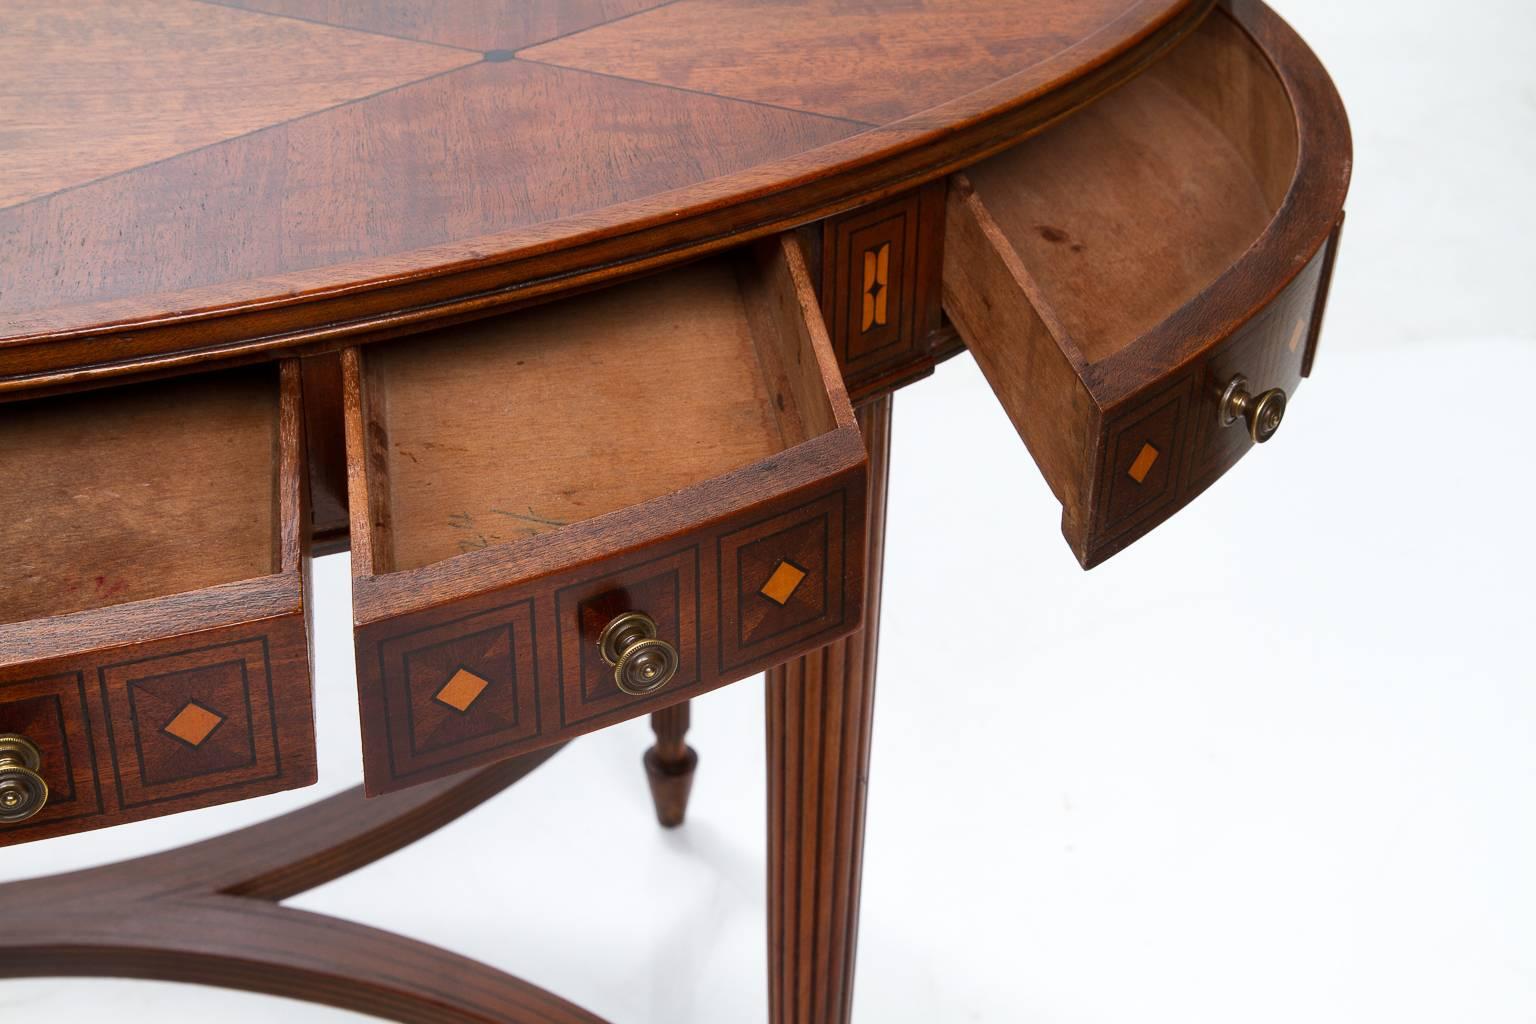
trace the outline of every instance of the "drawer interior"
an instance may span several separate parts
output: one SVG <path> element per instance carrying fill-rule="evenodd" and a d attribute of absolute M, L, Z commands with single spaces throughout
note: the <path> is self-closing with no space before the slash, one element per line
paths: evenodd
<path fill-rule="evenodd" d="M 361 375 L 372 573 L 414 569 L 485 547 L 514 542 L 637 504 L 758 462 L 836 427 L 831 404 L 803 331 L 785 330 L 784 292 L 772 281 L 776 265 L 728 255 L 595 293 L 397 343 L 369 346 L 362 354 Z"/>
<path fill-rule="evenodd" d="M 282 570 L 279 500 L 279 391 L 276 365 L 0 405 L 0 520 L 6 524 L 4 559 L 0 559 L 0 623 L 19 622 L 203 589 L 219 584 L 271 575 Z"/>
<path fill-rule="evenodd" d="M 966 171 L 966 178 L 1026 270 L 1029 299 L 1064 349 L 1081 365 L 1094 365 L 1124 350 L 1196 296 L 1241 257 L 1275 217 L 1295 173 L 1298 145 L 1294 111 L 1283 85 L 1256 45 L 1231 19 L 1218 13 L 1208 18 L 1177 50 L 1122 88 L 1030 140 Z"/>

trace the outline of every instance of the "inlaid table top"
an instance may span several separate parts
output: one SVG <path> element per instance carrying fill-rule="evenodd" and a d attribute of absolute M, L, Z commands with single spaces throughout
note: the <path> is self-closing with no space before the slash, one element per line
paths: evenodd
<path fill-rule="evenodd" d="M 0 1 L 0 390 L 12 391 L 350 337 L 419 329 L 782 229 L 939 176 L 1087 102 L 1136 72 L 1182 37 L 1211 7 L 1211 0 L 244 0 L 219 4 L 205 0 Z"/>

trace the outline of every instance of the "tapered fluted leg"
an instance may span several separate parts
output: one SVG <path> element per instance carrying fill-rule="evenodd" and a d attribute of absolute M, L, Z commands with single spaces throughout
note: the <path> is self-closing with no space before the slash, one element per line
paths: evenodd
<path fill-rule="evenodd" d="M 656 738 L 655 745 L 644 755 L 644 764 L 658 820 L 663 827 L 674 828 L 683 823 L 698 758 L 697 753 L 684 742 L 690 723 L 690 703 L 684 702 L 654 713 L 650 718 Z"/>
<path fill-rule="evenodd" d="M 859 418 L 870 453 L 868 535 L 864 629 L 843 640 L 769 671 L 766 684 L 769 809 L 769 995 L 771 1024 L 845 1024 L 851 1012 L 880 603 L 891 406 L 888 395 L 859 409 Z"/>

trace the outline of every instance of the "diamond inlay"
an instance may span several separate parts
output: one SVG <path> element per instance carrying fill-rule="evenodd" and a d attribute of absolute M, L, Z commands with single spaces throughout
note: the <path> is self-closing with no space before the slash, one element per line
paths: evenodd
<path fill-rule="evenodd" d="M 460 712 L 466 712 L 490 684 L 489 681 L 463 668 L 459 668 L 435 696 L 436 700 Z"/>
<path fill-rule="evenodd" d="M 1128 475 L 1139 484 L 1144 481 L 1159 455 L 1158 450 L 1149 443 L 1144 444 L 1128 471 Z"/>
<path fill-rule="evenodd" d="M 225 721 L 224 717 L 194 702 L 188 702 L 171 721 L 164 726 L 163 731 L 193 747 L 198 747 Z"/>
<path fill-rule="evenodd" d="M 781 606 L 787 603 L 806 576 L 806 572 L 787 560 L 780 560 L 770 577 L 758 592 Z"/>

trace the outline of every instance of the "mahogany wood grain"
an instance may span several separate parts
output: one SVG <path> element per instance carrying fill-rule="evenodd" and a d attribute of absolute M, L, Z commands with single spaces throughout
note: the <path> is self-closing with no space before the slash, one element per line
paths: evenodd
<path fill-rule="evenodd" d="M 1223 431 L 1218 403 L 1226 384 L 1241 373 L 1256 392 L 1277 387 L 1293 394 L 1317 324 L 1350 170 L 1350 144 L 1341 104 L 1325 72 L 1298 37 L 1263 5 L 1239 0 L 1204 22 L 1166 61 L 1071 119 L 955 177 L 948 205 L 944 305 L 1063 505 L 1063 532 L 1085 568 L 1113 555 L 1198 495 L 1252 446 L 1241 426 Z"/>
<path fill-rule="evenodd" d="M 370 465 L 378 468 L 376 521 L 387 517 L 389 545 L 374 548 L 376 573 L 421 567 L 473 550 L 532 537 L 665 495 L 760 461 L 807 437 L 786 442 L 778 418 L 799 419 L 796 391 L 781 387 L 785 411 L 776 409 L 731 262 L 715 260 L 573 300 L 454 329 L 451 337 L 384 345 L 368 353 L 366 388 L 374 414 L 366 424 Z M 777 348 L 776 331 L 788 320 L 774 319 L 762 347 Z"/>
<path fill-rule="evenodd" d="M 861 612 L 865 452 L 821 319 L 806 260 L 795 238 L 786 236 L 731 258 L 695 264 L 619 288 L 486 322 L 436 347 L 378 346 L 344 353 L 356 633 L 367 786 L 379 793 L 523 751 L 662 708 L 747 675 L 855 629 Z M 648 697 L 623 694 L 597 654 L 597 637 L 607 621 L 624 610 L 648 613 L 680 656 L 677 678 Z M 794 583 L 771 598 L 763 589 L 782 566 Z"/>
<path fill-rule="evenodd" d="M 4 558 L 0 560 L 0 623 L 41 618 L 180 593 L 280 572 L 278 434 L 275 368 L 270 365 L 208 377 L 189 378 L 80 396 L 42 399 L 7 406 L 0 418 L 0 477 L 9 482 L 0 492 L 0 519 L 6 524 Z"/>
<path fill-rule="evenodd" d="M 994 44 L 1021 55 L 1017 71 L 992 82 L 955 81 L 964 94 L 892 124 L 878 126 L 593 71 L 564 69 L 502 54 L 284 122 L 0 210 L 0 393 L 76 387 L 115 376 L 168 372 L 211 361 L 325 349 L 453 322 L 675 262 L 911 189 L 1036 130 L 1139 72 L 1197 24 L 1214 0 L 1129 0 L 1121 6 L 1064 4 L 1059 0 L 1008 0 L 1012 16 L 987 22 L 1005 35 Z M 855 17 L 859 31 L 826 38 L 819 67 L 835 78 L 884 45 L 954 35 L 947 9 L 931 8 L 927 33 L 912 6 L 888 0 L 890 17 Z M 153 134 L 161 112 L 139 93 L 123 89 L 117 100 Z M 765 81 L 809 83 L 806 63 L 760 64 Z M 153 23 L 112 22 L 121 46 L 132 50 Z M 335 28 L 364 48 L 401 42 L 358 28 Z M 779 30 L 775 6 L 748 5 L 767 38 Z M 317 29 L 310 21 L 244 11 L 302 33 Z M 920 67 L 875 68 L 903 82 L 928 80 Z M 663 7 L 583 32 L 614 31 L 669 9 Z M 114 106 L 73 127 L 86 135 L 99 120 L 126 117 Z M 176 79 L 178 62 L 159 60 L 156 72 Z M 438 46 L 450 62 L 466 51 Z M 259 45 L 245 62 L 263 62 Z"/>
<path fill-rule="evenodd" d="M 684 741 L 690 725 L 690 701 L 684 701 L 652 714 L 651 721 L 656 740 L 654 745 L 645 753 L 643 762 L 658 821 L 664 828 L 675 828 L 683 824 L 699 758 L 697 752 Z"/>
<path fill-rule="evenodd" d="M 194 845 L 127 862 L 0 887 L 9 926 L 0 938 L 0 977 L 118 976 L 214 985 L 321 1003 L 410 1024 L 602 1024 L 599 1018 L 542 989 L 480 963 L 419 942 L 331 917 L 280 907 L 277 902 L 367 865 L 447 824 L 526 775 L 559 749 L 553 748 L 386 798 L 365 801 L 359 787 L 277 819 Z"/>
<path fill-rule="evenodd" d="M 1006 235 L 964 180 L 958 179 L 951 187 L 947 232 L 946 309 L 963 337 L 977 337 L 980 331 L 992 332 L 1006 344 L 970 346 L 974 355 L 1064 509 L 1064 521 L 1080 522 L 1086 513 L 1079 488 L 1064 483 L 1075 479 L 1092 450 L 1091 426 L 1095 412 L 1091 397 L 1081 381 L 1088 368 L 1079 351 L 1061 346 L 1046 319 L 1049 310 L 1031 294 L 1035 285 Z"/>
<path fill-rule="evenodd" d="M 1283 123 L 1281 133 L 1250 153 L 1239 153 L 1213 123 L 1166 82 L 1170 65 L 1203 71 L 1203 63 L 1184 64 L 1186 49 L 1078 116 L 1066 120 L 1035 139 L 963 172 L 970 186 L 1030 274 L 1039 301 L 1062 333 L 1061 346 L 1073 348 L 1089 366 L 1121 351 L 1199 293 L 1242 255 L 1272 219 L 1280 199 L 1269 202 L 1259 182 L 1263 169 L 1290 149 L 1294 169 L 1294 122 Z M 1271 104 L 1290 109 L 1281 90 L 1273 87 L 1265 94 Z M 1206 23 L 1196 38 L 1227 21 L 1217 16 Z M 1261 60 L 1239 35 L 1231 45 Z"/>
<path fill-rule="evenodd" d="M 416 40 L 425 40 L 476 51 L 509 52 L 631 15 L 666 3 L 672 0 L 450 0 L 392 0 L 386 4 L 375 0 L 230 0 L 230 5 Z"/>
<path fill-rule="evenodd" d="M 17 473 L 0 504 L 18 531 L 5 551 L 5 620 L 0 626 L 0 732 L 16 732 L 40 747 L 50 800 L 33 818 L 0 826 L 0 846 L 131 821 L 306 785 L 316 779 L 306 593 L 308 515 L 299 367 L 289 362 L 90 396 L 43 399 L 6 408 L 0 431 L 11 434 L 3 448 Z"/>
<path fill-rule="evenodd" d="M 870 456 L 870 475 L 863 628 L 842 640 L 768 671 L 766 683 L 768 782 L 769 1019 L 774 1024 L 843 1024 L 851 1015 L 870 752 L 890 448 L 891 396 L 885 396 L 859 408 L 859 418 Z"/>
<path fill-rule="evenodd" d="M 875 124 L 886 124 L 929 109 L 1044 62 L 1059 53 L 1062 40 L 1088 38 L 1126 13 L 1126 0 L 1081 0 L 1075 3 L 1021 5 L 993 0 L 926 0 L 917 4 L 848 3 L 843 0 L 813 0 L 766 6 L 755 0 L 683 0 L 522 51 L 520 58 Z M 879 41 L 853 50 L 850 40 Z"/>
<path fill-rule="evenodd" d="M 267 17 L 190 0 L 116 0 L 108 4 L 39 4 L 22 0 L 0 2 L 0 96 L 6 143 L 0 150 L 0 209 L 136 169 L 343 104 L 478 61 L 480 55 L 407 40 L 358 33 L 313 22 Z M 27 296 L 7 296 L 6 308 Z"/>
<path fill-rule="evenodd" d="M 51 264 L 3 266 L 7 320 L 77 303 L 109 303 L 141 295 L 231 283 L 235 288 L 304 271 L 378 259 L 563 219 L 737 172 L 846 137 L 857 130 L 837 121 L 522 62 L 478 62 L 450 74 L 425 77 L 358 103 L 336 106 L 238 138 L 0 212 L 0 240 L 21 242 Z M 207 252 L 192 240 L 176 251 L 160 253 L 160 239 L 188 232 L 205 219 L 218 226 L 219 249 Z M 47 249 L 66 237 L 74 244 L 56 253 Z"/>
<path fill-rule="evenodd" d="M 1257 0 L 1160 0 L 886 0 L 765 4 L 742 0 L 263 0 L 210 4 L 130 0 L 97 18 L 8 17 L 0 48 L 0 132 L 17 128 L 6 102 L 25 103 L 27 145 L 0 159 L 0 435 L 16 430 L 19 476 L 49 479 L 66 454 L 103 490 L 138 483 L 135 460 L 185 473 L 165 504 L 127 510 L 169 564 L 124 557 L 110 536 L 33 521 L 12 571 L 42 580 L 44 559 L 120 561 L 148 590 L 79 599 L 58 573 L 17 622 L 0 623 L 0 729 L 36 735 L 59 801 L 0 845 L 312 782 L 306 565 L 314 532 L 331 551 L 351 542 L 367 787 L 298 813 L 242 833 L 123 865 L 1 887 L 0 974 L 115 974 L 247 987 L 412 1022 L 596 1021 L 544 990 L 413 941 L 275 905 L 432 831 L 524 774 L 571 736 L 648 713 L 658 738 L 645 763 L 662 824 L 682 822 L 697 756 L 686 744 L 690 696 L 767 667 L 771 1019 L 839 1023 L 851 1016 L 893 390 L 968 340 L 1064 505 L 1064 527 L 1085 565 L 1108 557 L 1203 489 L 1247 450 L 1240 432 L 1213 429 L 1209 380 L 1240 372 L 1289 387 L 1311 368 L 1349 171 L 1348 129 L 1328 78 L 1301 41 Z M 157 383 L 181 429 L 130 428 L 160 449 L 119 458 L 68 438 L 112 434 L 117 395 L 35 400 L 35 395 L 282 356 L 277 424 L 233 415 L 241 389 Z M 218 745 L 210 767 L 176 746 L 134 749 L 133 738 L 162 741 L 184 676 L 229 696 L 239 672 L 271 684 L 249 718 L 254 770 Z M 648 699 L 619 694 L 592 651 L 606 618 L 636 606 L 653 613 L 683 654 L 678 683 Z M 48 493 L 0 499 L 7 514 L 67 516 L 73 501 Z M 48 401 L 79 411 L 54 430 L 27 426 Z M 943 202 L 943 176 L 1043 133 L 960 179 Z M 70 133 L 100 135 L 97 152 L 61 160 Z M 821 586 L 769 589 L 782 564 Z M 199 564 L 173 545 L 200 541 L 219 556 Z M 155 518 L 168 510 L 193 528 L 172 538 Z M 941 265 L 952 326 L 933 302 Z M 61 39 L 87 50 L 71 65 Z"/>

